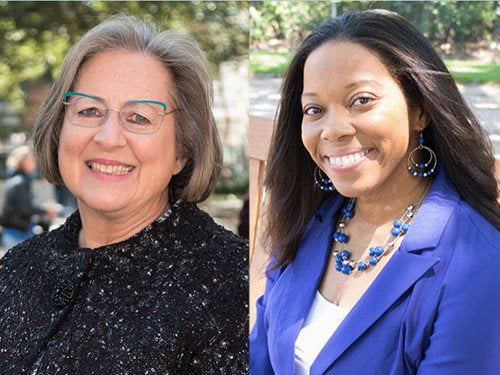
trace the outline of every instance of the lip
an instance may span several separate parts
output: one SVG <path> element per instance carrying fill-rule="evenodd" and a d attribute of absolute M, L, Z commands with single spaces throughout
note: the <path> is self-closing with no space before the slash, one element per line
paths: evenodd
<path fill-rule="evenodd" d="M 333 152 L 325 155 L 324 159 L 331 170 L 339 172 L 348 171 L 352 170 L 356 168 L 366 160 L 375 150 L 374 148 L 357 148 L 355 149 L 344 149 Z"/>
<path fill-rule="evenodd" d="M 135 166 L 130 164 L 115 160 L 103 159 L 90 159 L 85 161 L 85 164 L 91 176 L 101 179 L 105 180 L 116 181 L 120 181 L 128 178 L 135 170 Z"/>
<path fill-rule="evenodd" d="M 85 161 L 86 163 L 90 163 L 93 162 L 105 165 L 109 165 L 114 166 L 114 165 L 119 166 L 129 166 L 134 167 L 133 165 L 118 161 L 114 160 L 102 159 L 90 159 Z"/>

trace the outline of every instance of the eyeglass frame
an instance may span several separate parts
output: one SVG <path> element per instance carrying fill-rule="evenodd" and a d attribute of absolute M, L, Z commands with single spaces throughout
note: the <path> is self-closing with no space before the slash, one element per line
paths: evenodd
<path fill-rule="evenodd" d="M 163 102 L 154 100 L 133 100 L 127 101 L 120 107 L 123 108 L 126 104 L 137 103 L 148 103 L 157 104 L 163 107 L 164 111 L 163 113 L 158 113 L 158 115 L 162 115 L 161 121 L 157 129 L 150 133 L 142 133 L 129 130 L 122 122 L 122 118 L 120 115 L 123 111 L 121 109 L 117 110 L 113 108 L 110 108 L 102 98 L 80 92 L 72 91 L 68 91 L 63 93 L 63 103 L 66 107 L 72 103 L 66 100 L 70 96 L 80 96 L 96 100 L 104 105 L 106 110 L 105 115 L 102 120 L 98 125 L 94 126 L 89 126 L 79 125 L 74 123 L 70 121 L 73 125 L 86 128 L 97 128 L 101 126 L 107 120 L 110 110 L 119 113 L 119 124 L 127 131 L 134 134 L 154 134 L 160 129 L 163 124 L 163 120 L 165 116 L 172 113 L 176 111 L 176 109 L 171 109 L 173 110 L 167 112 L 167 104 Z"/>

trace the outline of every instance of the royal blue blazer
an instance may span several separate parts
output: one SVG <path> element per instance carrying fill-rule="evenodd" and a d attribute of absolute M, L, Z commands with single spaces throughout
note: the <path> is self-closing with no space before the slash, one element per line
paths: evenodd
<path fill-rule="evenodd" d="M 404 375 L 408 374 L 433 375 L 500 375 L 500 232 L 470 206 L 462 200 L 442 170 L 436 178 L 400 247 L 330 338 L 311 367 L 311 375 L 327 374 L 342 375 Z M 330 253 L 332 229 L 335 215 L 345 198 L 335 197 L 324 203 L 307 225 L 295 260 L 287 266 L 268 273 L 265 293 L 257 302 L 257 319 L 250 336 L 250 374 L 255 375 L 294 375 L 294 345 L 320 283 Z"/>

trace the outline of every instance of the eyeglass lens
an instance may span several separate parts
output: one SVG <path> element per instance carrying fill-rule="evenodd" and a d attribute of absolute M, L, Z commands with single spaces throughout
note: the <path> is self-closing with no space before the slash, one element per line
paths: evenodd
<path fill-rule="evenodd" d="M 153 102 L 143 101 L 132 101 L 124 104 L 119 111 L 119 116 L 122 126 L 127 130 L 136 133 L 151 133 L 156 131 L 161 125 L 164 114 L 164 107 Z M 74 95 L 66 97 L 66 103 L 68 110 L 67 114 L 71 123 L 78 126 L 89 127 L 99 127 L 105 120 L 109 110 L 104 103 L 98 100 L 84 96 Z"/>

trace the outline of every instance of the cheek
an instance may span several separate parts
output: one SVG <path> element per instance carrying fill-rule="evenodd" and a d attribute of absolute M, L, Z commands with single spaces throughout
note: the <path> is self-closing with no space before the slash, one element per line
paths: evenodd
<path fill-rule="evenodd" d="M 302 143 L 306 149 L 311 155 L 314 159 L 314 157 L 320 137 L 320 133 L 317 128 L 312 125 L 306 123 L 302 123 L 301 132 Z"/>
<path fill-rule="evenodd" d="M 159 174 L 163 174 L 168 173 L 174 169 L 176 164 L 176 144 L 173 132 L 169 131 L 162 134 L 154 138 L 141 140 L 141 144 L 136 144 L 135 148 L 137 151 L 139 159 L 155 168 Z"/>
<path fill-rule="evenodd" d="M 59 137 L 58 156 L 58 164 L 61 175 L 66 184 L 70 181 L 66 181 L 72 178 L 72 176 L 76 176 L 80 170 L 79 166 L 81 165 L 80 157 L 88 142 L 89 135 L 84 132 L 80 132 L 74 127 L 63 124 Z"/>
<path fill-rule="evenodd" d="M 400 109 L 396 107 L 396 110 L 375 112 L 359 121 L 359 129 L 360 133 L 365 135 L 381 147 L 387 146 L 394 150 L 406 147 L 409 138 L 408 119 Z"/>
<path fill-rule="evenodd" d="M 58 159 L 59 167 L 62 174 L 68 164 L 72 158 L 72 151 L 74 151 L 74 147 L 73 143 L 72 138 L 65 125 L 63 125 L 59 138 L 58 155 Z"/>

